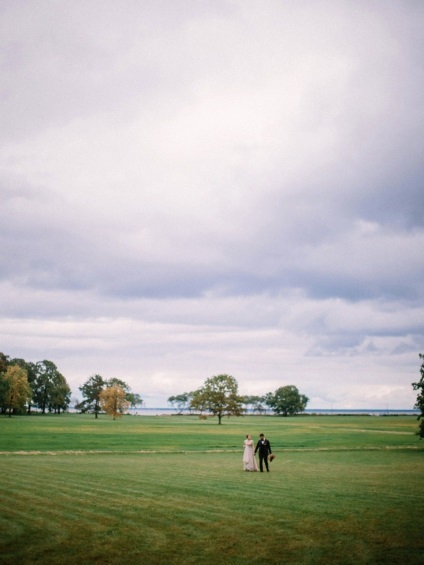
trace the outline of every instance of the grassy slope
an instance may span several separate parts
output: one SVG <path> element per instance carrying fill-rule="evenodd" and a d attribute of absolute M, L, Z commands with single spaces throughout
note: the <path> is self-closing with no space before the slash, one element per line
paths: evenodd
<path fill-rule="evenodd" d="M 417 420 L 411 418 L 310 417 L 306 418 L 250 418 L 226 420 L 220 428 L 213 419 L 203 423 L 193 418 L 132 417 L 116 422 L 103 418 L 97 422 L 86 416 L 0 419 L 0 451 L 32 450 L 62 453 L 35 455 L 4 454 L 0 456 L 0 563 L 76 563 L 346 563 L 423 563 L 422 518 L 424 503 L 421 485 L 424 468 L 424 448 L 414 434 Z M 269 474 L 242 472 L 241 457 L 243 436 L 248 430 L 256 435 L 262 429 L 270 437 L 277 455 Z M 114 454 L 84 453 L 85 449 L 115 450 Z M 135 453 L 138 449 L 156 450 L 160 453 Z M 66 449 L 84 452 L 64 454 Z M 217 448 L 223 452 L 206 452 Z"/>

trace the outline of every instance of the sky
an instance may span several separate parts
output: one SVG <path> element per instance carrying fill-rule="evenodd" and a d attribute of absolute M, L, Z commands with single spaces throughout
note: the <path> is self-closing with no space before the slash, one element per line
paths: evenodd
<path fill-rule="evenodd" d="M 29 361 L 52 360 L 71 386 L 74 398 L 82 398 L 78 388 L 94 374 L 122 379 L 152 407 L 166 406 L 168 397 L 200 388 L 207 378 L 223 373 L 236 377 L 240 394 L 261 395 L 292 384 L 310 399 L 307 408 L 412 409 L 417 396 L 410 383 L 418 380 L 424 333 L 424 163 L 424 3 L 420 0 L 124 0 L 2 0 L 0 4 L 0 203 L 0 352 Z"/>

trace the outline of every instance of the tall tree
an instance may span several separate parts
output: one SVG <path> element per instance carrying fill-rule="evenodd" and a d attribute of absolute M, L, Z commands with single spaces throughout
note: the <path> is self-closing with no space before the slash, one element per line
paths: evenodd
<path fill-rule="evenodd" d="M 192 409 L 208 410 L 214 415 L 218 417 L 218 424 L 221 424 L 222 416 L 240 416 L 244 413 L 242 397 L 238 395 L 238 384 L 235 378 L 229 375 L 221 374 L 210 378 L 206 380 L 203 387 L 194 393 L 191 402 Z"/>
<path fill-rule="evenodd" d="M 35 379 L 32 385 L 33 391 L 34 405 L 41 409 L 43 414 L 45 414 L 47 409 L 52 411 L 55 395 L 63 393 L 63 386 L 66 381 L 62 374 L 58 370 L 56 366 L 53 362 L 46 360 L 36 363 L 35 367 L 36 375 Z M 68 398 L 67 403 L 69 405 L 69 400 Z M 58 392 L 59 388 L 62 392 Z M 64 404 L 60 407 L 64 408 Z M 66 404 L 66 399 L 63 401 Z"/>
<path fill-rule="evenodd" d="M 71 395 L 71 390 L 64 376 L 58 373 L 53 377 L 53 385 L 52 390 L 50 396 L 49 405 L 49 409 L 56 413 L 60 414 L 61 410 L 66 411 L 69 407 Z"/>
<path fill-rule="evenodd" d="M 144 401 L 139 394 L 130 392 L 127 392 L 125 396 L 126 400 L 128 401 L 131 408 L 143 407 Z"/>
<path fill-rule="evenodd" d="M 4 372 L 6 372 L 9 358 L 4 353 L 0 352 L 0 374 Z"/>
<path fill-rule="evenodd" d="M 6 372 L 8 365 L 8 356 L 0 352 L 0 409 L 1 413 L 5 413 L 6 411 L 5 396 L 8 389 L 8 384 L 4 378 L 4 373 Z"/>
<path fill-rule="evenodd" d="M 114 420 L 117 418 L 122 416 L 128 409 L 129 403 L 126 399 L 126 394 L 122 387 L 118 385 L 113 385 L 102 390 L 100 394 L 100 404 L 102 409 L 108 414 L 112 416 Z"/>
<path fill-rule="evenodd" d="M 106 380 L 100 375 L 93 375 L 79 388 L 83 396 L 83 400 L 79 403 L 75 404 L 75 408 L 83 413 L 94 413 L 96 419 L 102 409 L 100 400 L 102 391 L 106 389 L 116 386 L 124 391 L 125 399 L 129 406 L 140 406 L 144 403 L 139 395 L 131 392 L 129 385 L 122 380 L 117 378 L 113 378 Z"/>
<path fill-rule="evenodd" d="M 34 390 L 34 386 L 37 376 L 37 365 L 32 362 L 28 362 L 21 358 L 14 358 L 9 360 L 9 365 L 16 365 L 20 367 L 26 371 L 27 375 L 28 382 L 30 386 L 32 391 Z M 32 394 L 28 401 L 27 408 L 27 414 L 31 414 L 32 402 Z"/>
<path fill-rule="evenodd" d="M 143 403 L 143 401 L 139 395 L 131 392 L 130 386 L 124 381 L 118 378 L 114 377 L 107 381 L 107 387 L 117 386 L 121 387 L 124 391 L 125 395 L 125 399 L 129 404 L 131 406 L 141 406 Z"/>
<path fill-rule="evenodd" d="M 191 392 L 191 395 L 189 407 L 190 412 L 194 411 L 203 414 L 204 411 L 206 411 L 208 404 L 203 388 Z"/>
<path fill-rule="evenodd" d="M 275 414 L 285 416 L 292 415 L 304 411 L 309 400 L 305 395 L 300 394 L 296 386 L 292 385 L 288 385 L 277 389 L 274 394 L 270 392 L 266 394 L 265 399 L 267 405 L 273 410 Z"/>
<path fill-rule="evenodd" d="M 183 393 L 181 394 L 169 397 L 167 401 L 170 405 L 176 409 L 178 415 L 181 415 L 184 410 L 188 409 L 190 403 L 191 395 L 190 393 Z"/>
<path fill-rule="evenodd" d="M 110 378 L 107 382 L 107 387 L 117 386 L 121 387 L 124 391 L 125 393 L 129 393 L 130 391 L 130 387 L 127 383 L 122 380 L 118 378 L 114 377 L 115 378 Z"/>
<path fill-rule="evenodd" d="M 418 420 L 421 420 L 419 425 L 419 429 L 417 433 L 421 439 L 424 438 L 424 354 L 419 354 L 419 358 L 423 361 L 422 362 L 420 369 L 421 378 L 418 382 L 412 383 L 413 389 L 419 392 L 417 396 L 417 400 L 415 406 L 415 408 L 419 409 L 422 413 L 418 416 Z"/>
<path fill-rule="evenodd" d="M 7 367 L 6 372 L 2 374 L 2 377 L 7 386 L 6 387 L 3 400 L 5 407 L 8 412 L 9 418 L 14 410 L 19 411 L 24 409 L 26 403 L 31 396 L 31 389 L 28 383 L 26 371 L 17 365 L 11 365 Z"/>
<path fill-rule="evenodd" d="M 90 377 L 79 389 L 81 391 L 84 398 L 80 403 L 75 406 L 75 408 L 83 413 L 89 412 L 90 413 L 94 413 L 96 420 L 101 409 L 100 402 L 100 394 L 107 385 L 107 381 L 105 381 L 101 375 L 96 374 Z"/>

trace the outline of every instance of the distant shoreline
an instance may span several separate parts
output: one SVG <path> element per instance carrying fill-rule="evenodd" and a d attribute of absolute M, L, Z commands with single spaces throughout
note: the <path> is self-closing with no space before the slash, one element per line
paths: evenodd
<path fill-rule="evenodd" d="M 373 415 L 377 416 L 392 415 L 405 415 L 418 416 L 421 411 L 414 409 L 376 409 L 372 408 L 356 409 L 339 409 L 335 408 L 331 409 L 311 409 L 306 410 L 297 416 L 326 415 Z M 130 413 L 136 415 L 175 415 L 179 412 L 174 408 L 164 407 L 142 408 L 144 407 L 130 410 Z M 272 416 L 273 412 L 269 410 L 262 414 L 248 410 L 247 415 Z M 183 410 L 181 415 L 190 415 L 190 411 Z"/>

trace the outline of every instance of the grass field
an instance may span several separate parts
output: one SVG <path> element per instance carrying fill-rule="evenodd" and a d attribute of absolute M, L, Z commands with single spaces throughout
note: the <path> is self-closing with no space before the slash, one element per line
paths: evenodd
<path fill-rule="evenodd" d="M 215 419 L 201 421 L 194 417 L 127 417 L 114 422 L 107 416 L 66 415 L 0 418 L 0 563 L 167 563 L 171 564 L 290 563 L 424 563 L 424 542 L 423 531 L 424 497 L 422 486 L 424 467 L 424 445 L 415 434 L 418 424 L 414 417 L 313 416 L 290 418 L 266 417 L 231 418 L 218 427 Z M 263 431 L 269 438 L 276 456 L 269 473 L 243 473 L 241 460 L 244 435 L 249 432 L 256 436 Z"/>

